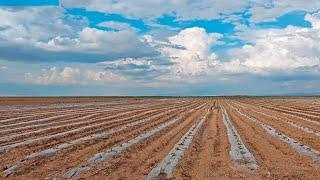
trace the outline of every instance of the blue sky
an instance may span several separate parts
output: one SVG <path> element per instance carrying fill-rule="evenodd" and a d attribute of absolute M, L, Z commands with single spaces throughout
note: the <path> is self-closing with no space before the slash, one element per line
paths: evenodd
<path fill-rule="evenodd" d="M 59 4 L 59 0 L 26 0 L 28 1 L 22 0 L 0 0 L 0 5 L 3 6 L 58 6 Z"/>
<path fill-rule="evenodd" d="M 227 2 L 221 0 L 197 1 L 151 1 L 139 0 L 135 1 L 125 0 L 121 1 L 103 0 L 53 0 L 49 1 L 39 0 L 0 0 L 0 95 L 240 95 L 263 95 L 303 93 L 320 93 L 320 7 L 320 0 L 312 0 L 308 3 L 299 0 L 295 1 L 250 0 Z"/>

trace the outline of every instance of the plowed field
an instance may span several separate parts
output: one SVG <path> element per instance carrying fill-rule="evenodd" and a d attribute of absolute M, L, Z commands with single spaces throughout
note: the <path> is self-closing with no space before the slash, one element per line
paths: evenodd
<path fill-rule="evenodd" d="M 252 98 L 238 97 L 222 98 L 224 97 L 180 98 L 128 98 L 67 97 L 63 98 L 0 98 L 0 160 L 1 179 L 151 179 L 239 179 L 243 178 L 258 179 L 320 179 L 320 98 L 314 97 L 278 97 Z"/>

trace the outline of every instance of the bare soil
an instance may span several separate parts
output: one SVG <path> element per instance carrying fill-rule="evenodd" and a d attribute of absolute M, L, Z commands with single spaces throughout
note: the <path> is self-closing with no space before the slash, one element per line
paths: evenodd
<path fill-rule="evenodd" d="M 200 98 L 145 98 L 135 97 L 129 98 L 107 97 L 0 97 L 0 179 L 70 179 L 67 175 L 70 170 L 75 168 L 86 169 L 71 178 L 80 179 L 146 179 L 151 171 L 160 164 L 184 136 L 201 118 L 205 118 L 202 125 L 192 135 L 192 140 L 174 168 L 173 176 L 161 173 L 157 179 L 286 179 L 320 179 L 320 133 L 320 98 L 314 97 L 271 97 L 251 98 L 247 97 L 215 98 L 206 97 Z M 258 169 L 253 171 L 238 167 L 239 162 L 246 163 L 245 159 L 235 159 L 230 155 L 231 145 L 227 129 L 223 122 L 221 107 L 225 108 L 231 122 L 245 145 L 257 161 Z M 271 135 L 261 125 L 240 114 L 239 111 L 273 128 L 304 145 L 313 149 L 316 156 L 314 160 L 305 154 L 299 152 L 283 140 Z M 109 152 L 116 152 L 115 148 L 129 142 L 135 142 L 117 154 L 100 162 L 89 163 L 91 159 L 99 153 Z M 63 144 L 69 145 L 65 149 L 46 156 L 30 158 L 31 154 L 52 150 Z M 135 138 L 152 133 L 139 141 Z M 94 135 L 108 133 L 104 138 Z M 161 129 L 153 133 L 156 128 Z M 69 144 L 80 140 L 75 144 Z M 56 135 L 66 133 L 67 135 Z"/>

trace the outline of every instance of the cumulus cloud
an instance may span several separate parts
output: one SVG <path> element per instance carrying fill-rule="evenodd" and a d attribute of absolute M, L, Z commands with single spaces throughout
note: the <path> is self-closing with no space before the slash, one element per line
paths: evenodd
<path fill-rule="evenodd" d="M 24 74 L 25 81 L 33 84 L 46 85 L 58 84 L 67 85 L 74 85 L 79 84 L 77 85 L 96 84 L 109 82 L 122 81 L 127 80 L 125 77 L 116 73 L 97 69 L 98 68 L 81 69 L 78 67 L 71 67 L 67 66 L 62 68 L 58 68 L 54 66 L 48 69 L 43 69 L 39 72 L 29 72 Z"/>
<path fill-rule="evenodd" d="M 49 69 L 42 69 L 41 73 L 39 74 L 30 73 L 30 72 L 25 74 L 25 80 L 32 83 L 37 84 L 47 85 L 50 84 L 75 84 L 79 79 L 80 72 L 78 68 L 66 67 L 65 67 L 60 71 L 55 67 L 53 67 Z"/>
<path fill-rule="evenodd" d="M 320 20 L 317 13 L 313 14 L 308 14 L 305 19 L 310 21 L 312 24 L 312 28 L 304 28 L 289 26 L 283 29 L 265 29 L 253 30 L 239 33 L 237 37 L 251 44 L 245 45 L 241 48 L 232 51 L 231 55 L 235 59 L 225 65 L 227 70 L 231 70 L 240 72 L 265 73 L 273 73 L 276 71 L 284 73 L 290 73 L 298 71 L 311 71 L 315 73 L 318 71 L 320 64 L 320 36 L 318 24 Z"/>
<path fill-rule="evenodd" d="M 265 0 L 251 0 L 233 1 L 232 3 L 222 0 L 201 0 L 195 1 L 177 0 L 173 1 L 159 0 L 155 1 L 143 0 L 136 1 L 128 0 L 117 1 L 109 0 L 93 0 L 89 1 L 85 0 L 61 0 L 65 7 L 83 7 L 91 11 L 98 11 L 106 13 L 111 13 L 120 14 L 126 17 L 138 19 L 143 19 L 147 20 L 154 19 L 161 17 L 164 15 L 176 15 L 178 20 L 212 19 L 218 19 L 226 15 L 232 15 L 238 13 L 245 12 L 251 15 L 250 20 L 253 23 L 272 21 L 276 20 L 277 17 L 293 11 L 302 11 L 313 12 L 319 9 L 320 5 L 319 0 L 309 0 L 307 4 L 304 0 L 283 0 L 279 1 Z"/>
<path fill-rule="evenodd" d="M 251 23 L 265 22 L 272 21 L 276 20 L 276 18 L 287 13 L 295 11 L 302 11 L 313 12 L 318 10 L 320 6 L 320 1 L 318 0 L 309 0 L 307 4 L 304 0 L 283 0 L 279 1 L 261 0 L 254 0 L 256 1 L 251 1 L 252 4 L 250 10 L 249 8 L 249 13 L 252 15 L 250 19 Z"/>
<path fill-rule="evenodd" d="M 117 28 L 117 31 L 108 31 L 87 27 L 88 23 L 86 18 L 66 14 L 64 9 L 56 7 L 51 7 L 31 8 L 0 8 L 0 58 L 9 60 L 30 61 L 70 61 L 91 62 L 104 61 L 108 59 L 112 60 L 127 57 L 141 57 L 154 55 L 155 51 L 142 41 L 133 28 L 124 23 L 110 22 L 107 24 L 103 23 L 100 25 L 105 25 L 113 28 Z"/>
<path fill-rule="evenodd" d="M 73 32 L 85 27 L 87 23 L 86 19 L 77 17 L 70 15 L 64 15 L 64 10 L 60 8 L 56 7 L 44 7 L 42 8 L 0 8 L 0 38 L 2 43 L 27 43 L 32 46 L 34 42 L 50 40 L 50 38 L 58 36 L 70 36 Z"/>
<path fill-rule="evenodd" d="M 100 63 L 105 69 L 105 70 L 114 72 L 128 76 L 133 78 L 134 79 L 141 79 L 146 80 L 156 78 L 154 77 L 160 76 L 169 72 L 170 68 L 171 62 L 166 60 L 167 59 L 155 58 L 122 58 L 124 59 L 119 59 L 115 61 L 104 62 Z"/>
<path fill-rule="evenodd" d="M 207 33 L 205 29 L 197 27 L 187 28 L 179 32 L 178 34 L 168 37 L 166 41 L 162 41 L 154 39 L 151 35 L 146 35 L 142 38 L 152 47 L 162 55 L 158 58 L 171 62 L 169 69 L 171 70 L 169 72 L 173 77 L 178 76 L 192 76 L 197 75 L 206 74 L 210 67 L 215 66 L 218 62 L 218 56 L 211 51 L 212 46 L 222 44 L 219 40 L 223 35 L 216 33 Z"/>
<path fill-rule="evenodd" d="M 315 29 L 319 30 L 320 28 L 320 11 L 312 14 L 308 14 L 305 16 L 305 20 L 310 22 L 312 24 L 312 28 Z"/>
<path fill-rule="evenodd" d="M 112 71 L 136 77 L 140 77 L 145 79 L 158 77 L 159 76 L 170 74 L 172 78 L 185 77 L 203 75 L 210 71 L 210 68 L 215 66 L 219 62 L 217 55 L 210 50 L 212 46 L 220 44 L 219 40 L 223 35 L 216 33 L 207 33 L 204 28 L 194 27 L 192 28 L 188 28 L 181 31 L 176 35 L 168 37 L 167 41 L 162 41 L 154 39 L 152 36 L 148 35 L 143 36 L 143 40 L 161 54 L 159 56 L 150 58 L 124 58 L 113 61 L 100 63 L 105 67 L 106 70 L 112 70 Z"/>
<path fill-rule="evenodd" d="M 151 55 L 152 51 L 147 44 L 140 40 L 140 39 L 134 32 L 125 30 L 121 31 L 106 31 L 87 27 L 78 32 L 78 38 L 60 37 L 56 37 L 52 39 L 46 43 L 38 43 L 37 46 L 45 49 L 49 51 L 74 51 L 90 53 L 105 54 L 117 56 L 121 56 L 122 53 L 128 56 Z M 139 49 L 139 51 L 136 50 Z"/>
<path fill-rule="evenodd" d="M 109 1 L 95 0 L 91 1 L 79 0 L 64 0 L 66 7 L 84 7 L 88 10 L 95 10 L 103 12 L 119 14 L 127 17 L 155 23 L 158 18 L 167 15 L 175 16 L 177 21 L 185 20 L 212 19 L 222 18 L 221 21 L 236 24 L 235 33 L 231 36 L 245 45 L 230 51 L 230 58 L 225 61 L 220 60 L 217 53 L 212 50 L 214 46 L 221 45 L 222 34 L 206 32 L 205 28 L 193 27 L 180 30 L 164 26 L 170 33 L 155 36 L 150 32 L 141 33 L 129 24 L 115 21 L 105 21 L 93 26 L 87 22 L 87 18 L 81 18 L 69 15 L 61 8 L 52 7 L 36 8 L 0 8 L 0 59 L 12 60 L 47 62 L 52 61 L 59 62 L 63 61 L 86 62 L 96 63 L 102 69 L 84 69 L 69 66 L 61 68 L 54 67 L 37 72 L 30 72 L 25 74 L 25 79 L 29 82 L 37 84 L 60 84 L 103 83 L 112 81 L 147 80 L 153 79 L 165 81 L 172 79 L 181 78 L 191 82 L 192 78 L 203 77 L 215 77 L 226 80 L 221 74 L 235 74 L 240 73 L 269 75 L 273 74 L 280 75 L 285 73 L 293 75 L 302 72 L 313 74 L 320 74 L 320 32 L 320 13 L 307 14 L 304 19 L 312 24 L 312 28 L 305 28 L 290 26 L 283 29 L 259 29 L 254 26 L 243 24 L 243 12 L 250 16 L 247 20 L 251 23 L 256 23 L 264 21 L 272 21 L 283 14 L 297 10 L 314 11 L 320 1 L 312 1 L 313 5 L 300 1 L 291 1 L 287 0 L 279 2 L 266 0 L 244 1 L 229 3 L 222 1 L 198 1 L 194 2 L 184 1 Z"/>
<path fill-rule="evenodd" d="M 118 81 L 116 82 L 128 80 L 128 78 L 122 75 L 112 72 L 106 71 L 102 71 L 90 70 L 88 71 L 87 72 L 87 79 L 96 82 L 105 83 L 103 82 Z"/>
<path fill-rule="evenodd" d="M 210 66 L 213 66 L 218 63 L 218 58 L 216 54 L 211 52 L 211 46 L 219 44 L 218 40 L 223 36 L 217 33 L 208 33 L 202 28 L 194 27 L 183 30 L 176 35 L 168 38 L 168 43 L 173 46 L 166 46 L 162 47 L 159 51 L 165 56 L 169 57 L 174 64 L 171 68 L 172 72 L 177 75 L 198 75 L 206 72 Z M 179 46 L 181 48 L 175 48 Z"/>

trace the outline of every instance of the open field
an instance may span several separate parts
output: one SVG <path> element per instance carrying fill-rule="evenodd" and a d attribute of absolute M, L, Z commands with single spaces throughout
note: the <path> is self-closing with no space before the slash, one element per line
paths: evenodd
<path fill-rule="evenodd" d="M 69 97 L 67 98 L 0 98 L 0 166 L 1 174 L 0 179 L 68 179 L 72 178 L 121 179 L 237 179 L 241 178 L 262 179 L 320 179 L 320 97 L 269 97 L 253 98 L 245 97 L 159 98 L 138 98 Z"/>

